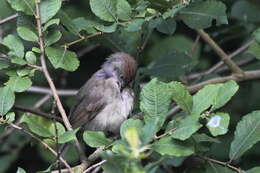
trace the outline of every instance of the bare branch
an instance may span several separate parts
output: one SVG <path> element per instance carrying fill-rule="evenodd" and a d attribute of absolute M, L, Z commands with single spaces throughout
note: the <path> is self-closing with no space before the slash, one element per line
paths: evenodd
<path fill-rule="evenodd" d="M 0 25 L 1 25 L 14 19 L 18 17 L 19 16 L 17 12 L 16 14 L 10 16 L 0 20 Z"/>
<path fill-rule="evenodd" d="M 196 31 L 198 32 L 198 33 L 204 40 L 204 41 L 208 43 L 219 56 L 224 63 L 227 64 L 232 71 L 233 73 L 237 73 L 241 75 L 243 74 L 243 72 L 240 68 L 240 67 L 235 64 L 229 57 L 219 46 L 204 30 L 200 29 Z"/>
<path fill-rule="evenodd" d="M 88 173 L 94 169 L 101 166 L 103 164 L 107 162 L 107 160 L 103 160 L 99 162 L 98 163 L 91 166 L 82 173 Z"/>
<path fill-rule="evenodd" d="M 39 138 L 29 131 L 15 124 L 11 123 L 9 125 L 13 128 L 14 128 L 23 132 L 27 134 L 39 142 L 50 151 L 51 151 L 52 154 L 56 156 L 58 155 L 56 151 L 53 149 L 46 143 Z M 61 157 L 60 159 L 70 172 L 73 173 L 71 168 L 69 164 Z"/>
<path fill-rule="evenodd" d="M 27 92 L 29 92 L 41 94 L 46 94 L 53 95 L 52 90 L 48 89 L 50 88 L 35 86 L 30 87 L 28 90 L 27 88 Z M 68 89 L 58 89 L 58 90 L 56 89 L 58 95 L 63 96 L 73 96 L 77 94 L 78 90 Z"/>
<path fill-rule="evenodd" d="M 67 48 L 84 40 L 88 40 L 88 39 L 104 34 L 102 32 L 99 32 L 95 33 L 91 35 L 85 36 L 81 36 L 81 38 L 79 39 L 66 44 L 65 45 L 64 47 Z"/>

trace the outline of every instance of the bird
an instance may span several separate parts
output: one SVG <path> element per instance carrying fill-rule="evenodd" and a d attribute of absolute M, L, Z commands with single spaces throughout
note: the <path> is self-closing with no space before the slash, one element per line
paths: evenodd
<path fill-rule="evenodd" d="M 98 71 L 94 73 L 88 81 L 81 87 L 76 96 L 76 100 L 74 105 L 71 109 L 69 116 L 70 122 L 74 129 L 79 127 L 85 130 L 98 131 L 109 132 L 115 134 L 119 134 L 121 124 L 129 117 L 132 111 L 134 103 L 134 93 L 131 85 L 135 77 L 137 68 L 137 63 L 134 57 L 126 53 L 122 52 L 117 52 L 110 55 L 106 60 Z"/>

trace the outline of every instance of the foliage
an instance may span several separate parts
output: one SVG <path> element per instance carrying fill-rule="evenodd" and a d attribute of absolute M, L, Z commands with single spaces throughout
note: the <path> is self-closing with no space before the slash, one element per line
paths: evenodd
<path fill-rule="evenodd" d="M 43 143 L 55 149 L 63 144 L 71 144 L 64 158 L 71 165 L 78 165 L 78 155 L 73 141 L 77 138 L 86 146 L 86 153 L 92 153 L 94 149 L 103 149 L 99 156 L 103 160 L 107 160 L 101 166 L 105 173 L 135 173 L 174 172 L 208 173 L 215 172 L 238 172 L 239 168 L 248 173 L 259 172 L 259 163 L 251 162 L 260 155 L 258 148 L 260 124 L 259 81 L 253 80 L 259 78 L 260 40 L 260 8 L 258 0 L 231 0 L 227 1 L 215 0 L 83 0 L 76 1 L 48 0 L 0 0 L 1 7 L 0 18 L 0 172 L 48 172 L 60 168 L 55 164 L 57 158 L 41 144 Z M 127 120 L 121 125 L 120 134 L 117 138 L 109 138 L 105 132 L 84 131 L 80 129 L 68 130 L 62 121 L 55 120 L 54 116 L 61 118 L 57 100 L 50 98 L 50 87 L 63 88 L 62 104 L 68 113 L 72 105 L 72 96 L 67 89 L 73 87 L 79 88 L 88 77 L 100 66 L 100 62 L 111 52 L 122 51 L 133 55 L 139 61 L 139 69 L 135 80 L 136 104 L 133 112 L 139 114 Z M 241 69 L 246 73 L 227 76 L 234 71 L 231 66 L 221 67 L 216 70 L 207 71 L 212 65 L 225 56 L 217 50 L 203 37 L 197 31 L 205 32 L 205 28 L 214 43 L 228 53 L 240 47 L 235 55 L 231 54 L 232 60 L 228 59 L 224 63 L 244 60 L 253 57 L 254 61 L 242 63 Z M 31 156 L 41 163 L 20 165 L 16 163 L 25 163 Z M 17 14 L 12 20 L 3 21 L 9 16 Z M 247 50 L 241 46 L 251 40 Z M 47 78 L 46 68 L 51 75 L 51 79 Z M 54 82 L 54 86 L 49 86 L 50 80 Z M 245 80 L 251 80 L 243 83 L 237 83 Z M 21 105 L 28 110 L 20 109 Z M 18 127 L 14 132 L 12 127 Z M 42 99 L 42 92 L 46 95 Z M 46 59 L 46 65 L 42 58 Z M 35 90 L 35 86 L 40 86 Z"/>

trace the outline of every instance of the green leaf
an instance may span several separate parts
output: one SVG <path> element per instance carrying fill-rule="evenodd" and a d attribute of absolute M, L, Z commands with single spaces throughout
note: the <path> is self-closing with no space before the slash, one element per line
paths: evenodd
<path fill-rule="evenodd" d="M 199 117 L 197 116 L 189 116 L 191 115 L 187 116 L 179 122 L 177 122 L 176 130 L 172 133 L 171 137 L 176 138 L 174 139 L 184 140 L 188 139 L 192 134 L 199 130 L 202 126 L 198 121 Z"/>
<path fill-rule="evenodd" d="M 34 64 L 32 65 L 36 64 L 36 55 L 33 53 L 35 52 L 30 51 L 26 52 L 25 57 L 25 58 L 29 64 Z"/>
<path fill-rule="evenodd" d="M 251 169 L 246 171 L 245 173 L 259 173 L 260 171 L 260 167 L 255 167 Z"/>
<path fill-rule="evenodd" d="M 59 136 L 58 139 L 58 143 L 61 144 L 71 141 L 76 138 L 76 133 L 78 132 L 79 128 L 78 128 L 74 130 L 67 131 Z"/>
<path fill-rule="evenodd" d="M 214 138 L 207 135 L 203 133 L 200 134 L 196 133 L 193 135 L 192 134 L 192 138 L 196 141 L 196 143 L 206 142 L 215 143 L 222 143 L 216 138 Z"/>
<path fill-rule="evenodd" d="M 260 128 L 260 111 L 255 111 L 253 112 L 248 114 L 242 117 L 244 118 L 238 123 L 235 131 L 235 135 L 234 139 L 231 144 L 229 155 L 230 160 L 235 160 L 242 156 L 242 155 L 256 143 L 260 140 L 260 132 L 259 134 Z"/>
<path fill-rule="evenodd" d="M 225 4 L 219 1 L 218 1 L 206 0 L 208 1 L 201 2 L 201 1 L 193 3 L 186 8 L 180 11 L 180 17 L 186 25 L 193 29 L 202 29 L 210 27 L 212 24 L 213 19 L 215 19 L 217 24 L 217 25 L 224 24 L 228 24 L 228 22 L 226 14 L 226 8 Z"/>
<path fill-rule="evenodd" d="M 10 35 L 6 36 L 3 40 L 3 44 L 7 46 L 11 51 L 8 55 L 12 56 L 16 56 L 22 58 L 24 57 L 24 48 L 23 44 L 19 38 L 13 35 Z"/>
<path fill-rule="evenodd" d="M 30 29 L 26 27 L 18 27 L 17 30 L 19 36 L 23 39 L 27 41 L 37 42 L 38 40 L 38 36 Z"/>
<path fill-rule="evenodd" d="M 62 10 L 59 10 L 58 14 L 57 12 L 57 15 L 59 18 L 61 22 L 61 24 L 65 26 L 72 34 L 77 35 L 79 34 L 79 28 L 74 24 L 72 19 L 71 19 L 67 13 Z"/>
<path fill-rule="evenodd" d="M 240 20 L 247 23 L 255 22 L 259 22 L 260 20 L 259 18 L 260 14 L 258 3 L 260 2 L 256 1 L 255 2 L 251 1 L 238 0 L 236 0 L 238 1 L 235 1 L 232 7 L 231 12 L 231 16 L 236 19 Z"/>
<path fill-rule="evenodd" d="M 259 44 L 256 42 L 252 44 L 246 52 L 247 53 L 248 53 L 254 56 L 259 60 L 260 60 L 260 44 Z"/>
<path fill-rule="evenodd" d="M 33 47 L 32 50 L 33 52 L 38 53 L 39 53 L 40 55 L 41 51 L 39 48 L 35 47 Z"/>
<path fill-rule="evenodd" d="M 117 23 L 115 23 L 109 26 L 100 25 L 96 25 L 95 28 L 100 31 L 107 33 L 111 33 L 116 31 L 117 27 Z"/>
<path fill-rule="evenodd" d="M 3 69 L 8 68 L 10 65 L 10 63 L 7 59 L 3 58 L 0 57 L 0 70 Z"/>
<path fill-rule="evenodd" d="M 170 82 L 169 85 L 172 91 L 173 95 L 172 99 L 176 102 L 178 106 L 179 106 L 185 111 L 188 113 L 191 113 L 193 103 L 193 99 L 186 87 L 181 83 L 179 82 Z"/>
<path fill-rule="evenodd" d="M 127 129 L 132 128 L 136 128 L 138 131 L 138 135 L 141 136 L 142 136 L 142 128 L 144 125 L 144 124 L 141 120 L 135 119 L 137 120 L 133 119 L 129 119 L 125 121 L 124 121 L 120 128 L 120 133 L 121 137 L 124 137 L 124 133 L 125 134 Z"/>
<path fill-rule="evenodd" d="M 220 85 L 222 86 L 220 87 L 218 92 L 214 103 L 212 107 L 212 110 L 215 110 L 221 107 L 227 103 L 237 91 L 238 91 L 239 87 L 235 81 L 231 80 L 232 81 L 229 81 Z"/>
<path fill-rule="evenodd" d="M 214 85 L 208 85 L 204 87 L 196 93 L 193 97 L 193 104 L 192 113 L 190 114 L 199 115 L 204 111 L 207 109 L 214 103 L 218 93 L 219 89 L 221 86 L 221 84 L 216 84 Z"/>
<path fill-rule="evenodd" d="M 61 36 L 62 36 L 61 32 L 57 30 L 55 30 L 48 32 L 48 33 L 45 39 L 45 43 L 46 47 L 51 45 L 55 43 L 60 40 Z"/>
<path fill-rule="evenodd" d="M 260 44 L 260 28 L 258 28 L 258 29 L 254 31 L 252 35 L 253 35 L 254 40 L 259 44 Z"/>
<path fill-rule="evenodd" d="M 106 146 L 110 145 L 113 142 L 110 139 L 106 138 L 103 132 L 97 131 L 85 131 L 83 135 L 84 142 L 91 147 L 95 147 Z"/>
<path fill-rule="evenodd" d="M 0 44 L 0 53 L 2 53 L 7 54 L 10 50 L 7 46 L 1 43 Z"/>
<path fill-rule="evenodd" d="M 18 57 L 12 57 L 11 60 L 12 63 L 20 65 L 24 65 L 28 63 L 22 58 Z"/>
<path fill-rule="evenodd" d="M 49 20 L 45 25 L 44 24 L 43 31 L 45 31 L 52 25 L 59 25 L 60 21 L 60 19 L 53 19 Z"/>
<path fill-rule="evenodd" d="M 62 1 L 63 0 L 43 0 L 45 1 L 41 1 L 40 6 L 41 23 L 43 24 L 45 23 L 54 16 L 55 16 L 61 7 Z"/>
<path fill-rule="evenodd" d="M 170 137 L 164 137 L 158 141 L 154 142 L 153 147 L 153 149 L 163 155 L 169 155 L 179 157 L 192 155 L 194 153 L 194 149 L 192 144 L 185 142 L 181 142 L 174 140 Z"/>
<path fill-rule="evenodd" d="M 116 15 L 116 9 L 117 1 L 115 0 L 90 0 L 90 6 L 92 11 L 96 16 L 105 21 L 112 22 L 117 20 Z"/>
<path fill-rule="evenodd" d="M 28 77 L 23 77 L 14 76 L 10 77 L 8 81 L 4 84 L 7 86 L 15 92 L 22 92 L 26 90 L 30 87 L 31 87 L 32 83 L 30 78 Z"/>
<path fill-rule="evenodd" d="M 11 89 L 8 87 L 4 87 L 0 88 L 0 115 L 4 115 L 10 110 L 13 105 L 15 100 L 15 96 Z"/>
<path fill-rule="evenodd" d="M 5 121 L 8 123 L 10 123 L 14 121 L 15 119 L 15 113 L 14 112 L 10 112 L 6 114 L 5 117 Z"/>
<path fill-rule="evenodd" d="M 144 119 L 145 123 L 149 124 L 150 123 L 157 122 L 157 125 L 158 129 L 162 126 L 165 120 L 170 104 L 172 95 L 169 88 L 167 84 L 159 81 L 156 79 L 152 79 L 142 90 L 140 96 L 140 108 L 143 113 L 144 111 Z"/>
<path fill-rule="evenodd" d="M 176 28 L 176 23 L 174 18 L 165 19 L 161 18 L 160 17 L 160 22 L 157 26 L 156 29 L 160 32 L 166 34 L 171 35 L 175 32 Z"/>
<path fill-rule="evenodd" d="M 116 8 L 116 12 L 119 19 L 124 20 L 129 20 L 131 15 L 131 7 L 129 3 L 128 4 L 127 0 L 117 0 Z"/>
<path fill-rule="evenodd" d="M 16 173 L 26 173 L 26 171 L 22 168 L 18 167 L 18 169 Z"/>
<path fill-rule="evenodd" d="M 77 26 L 79 32 L 83 30 L 87 32 L 88 33 L 95 33 L 97 32 L 95 28 L 93 27 L 100 27 L 101 24 L 97 21 L 96 20 L 86 19 L 82 17 L 79 17 L 74 19 L 73 18 L 72 23 L 76 26 Z"/>
<path fill-rule="evenodd" d="M 148 69 L 144 72 L 156 77 L 160 77 L 168 79 L 175 79 L 185 74 L 185 72 L 189 71 L 191 69 L 192 63 L 192 58 L 187 55 L 183 53 L 179 52 L 172 52 L 172 53 L 162 56 L 161 56 L 157 59 L 155 61 L 152 67 Z"/>
<path fill-rule="evenodd" d="M 75 71 L 79 66 L 79 59 L 78 61 L 77 56 L 74 52 L 70 51 L 67 50 L 63 48 L 53 47 L 48 47 L 45 49 L 46 53 L 46 54 L 54 68 L 62 68 L 68 71 Z"/>
<path fill-rule="evenodd" d="M 29 129 L 34 133 L 42 137 L 47 137 L 52 138 L 55 136 L 56 136 L 55 124 L 53 123 L 56 123 L 58 134 L 56 135 L 60 136 L 60 135 L 65 133 L 65 129 L 62 124 L 58 123 L 59 122 L 54 122 L 50 120 L 44 118 L 33 114 L 24 114 L 21 120 L 21 122 L 26 123 Z"/>
<path fill-rule="evenodd" d="M 210 162 L 208 162 L 208 164 L 206 166 L 206 172 L 204 173 L 236 173 L 236 172 L 231 170 L 231 169 L 221 165 Z"/>
<path fill-rule="evenodd" d="M 127 24 L 125 30 L 129 32 L 134 32 L 138 31 L 142 29 L 142 26 L 145 21 L 144 19 L 135 19 L 130 22 L 132 23 Z"/>
<path fill-rule="evenodd" d="M 210 119 L 208 121 L 207 125 L 206 125 L 212 135 L 215 136 L 226 134 L 228 131 L 229 120 L 230 120 L 229 114 L 225 113 L 217 112 L 219 113 L 215 113 L 210 115 Z"/>
<path fill-rule="evenodd" d="M 27 14 L 28 15 L 32 15 L 34 14 L 35 4 L 35 0 L 8 0 L 9 3 L 14 10 L 23 12 Z"/>

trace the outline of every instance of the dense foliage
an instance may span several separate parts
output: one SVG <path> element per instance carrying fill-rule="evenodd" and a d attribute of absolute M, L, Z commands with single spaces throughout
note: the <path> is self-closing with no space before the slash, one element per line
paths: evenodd
<path fill-rule="evenodd" d="M 0 0 L 0 143 L 0 172 L 50 172 L 62 169 L 75 172 L 94 172 L 119 173 L 159 173 L 188 172 L 192 173 L 235 172 L 260 173 L 259 161 L 260 119 L 259 91 L 260 65 L 260 3 L 256 0 L 136 0 L 132 1 L 122 0 Z M 67 121 L 67 116 L 77 90 L 68 88 L 79 88 L 100 65 L 109 54 L 118 51 L 124 51 L 135 57 L 139 63 L 139 67 L 134 84 L 136 99 L 133 116 L 122 124 L 119 138 L 110 138 L 102 132 L 84 131 L 72 129 Z M 59 154 L 58 149 L 65 142 L 71 146 L 64 156 Z M 87 165 L 82 155 L 88 157 Z"/>

